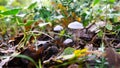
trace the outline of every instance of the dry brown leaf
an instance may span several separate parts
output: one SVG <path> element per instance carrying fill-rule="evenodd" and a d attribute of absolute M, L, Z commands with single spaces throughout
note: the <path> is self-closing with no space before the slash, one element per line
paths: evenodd
<path fill-rule="evenodd" d="M 120 48 L 120 43 L 118 44 L 116 44 L 118 45 L 114 47 L 116 48 Z"/>
<path fill-rule="evenodd" d="M 109 65 L 111 68 L 111 66 L 115 68 L 120 68 L 120 54 L 117 53 L 113 48 L 109 47 L 106 49 L 106 56 L 108 63 L 109 61 Z"/>
<path fill-rule="evenodd" d="M 10 59 L 10 57 L 7 57 L 7 58 L 1 61 L 0 64 L 0 68 L 4 67 L 2 66 L 5 65 L 5 63 L 7 63 Z"/>

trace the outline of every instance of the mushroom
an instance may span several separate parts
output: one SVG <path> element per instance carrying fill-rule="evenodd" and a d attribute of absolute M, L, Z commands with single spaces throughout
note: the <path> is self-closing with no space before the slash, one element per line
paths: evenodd
<path fill-rule="evenodd" d="M 62 43 L 66 45 L 67 45 L 73 42 L 73 40 L 69 38 L 67 39 Z"/>
<path fill-rule="evenodd" d="M 64 40 L 63 43 L 65 47 L 69 47 L 74 45 L 73 40 L 69 38 L 68 38 Z"/>
<path fill-rule="evenodd" d="M 79 21 L 74 21 L 76 22 L 71 22 L 68 26 L 68 28 L 73 29 L 83 29 L 84 28 L 83 24 L 78 22 Z"/>
<path fill-rule="evenodd" d="M 59 25 L 58 25 L 56 26 L 55 26 L 53 30 L 57 32 L 61 31 L 62 29 L 63 31 L 63 27 Z"/>
<path fill-rule="evenodd" d="M 79 35 L 78 31 L 84 28 L 83 24 L 77 21 L 73 21 L 75 22 L 71 22 L 68 26 L 68 28 L 72 29 L 73 33 L 73 39 L 76 40 L 78 39 L 76 38 L 80 36 Z"/>

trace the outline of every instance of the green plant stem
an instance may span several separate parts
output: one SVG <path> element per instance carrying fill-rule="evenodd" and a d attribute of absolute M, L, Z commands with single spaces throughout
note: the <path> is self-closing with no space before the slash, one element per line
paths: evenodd
<path fill-rule="evenodd" d="M 60 64 L 56 66 L 54 67 L 57 68 L 61 66 L 65 66 L 73 63 L 80 63 L 80 65 L 83 61 L 84 60 L 88 57 L 84 57 L 80 59 L 74 58 L 72 59 L 67 62 L 62 63 L 64 64 Z"/>

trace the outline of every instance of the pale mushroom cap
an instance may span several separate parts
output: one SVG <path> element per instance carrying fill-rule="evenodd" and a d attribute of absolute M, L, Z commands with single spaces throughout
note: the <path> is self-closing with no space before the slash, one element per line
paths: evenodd
<path fill-rule="evenodd" d="M 63 30 L 63 27 L 59 25 L 55 26 L 53 30 L 55 31 L 59 31 Z"/>
<path fill-rule="evenodd" d="M 68 38 L 69 39 L 67 39 L 62 43 L 67 44 L 68 44 L 72 42 L 73 42 L 73 40 Z"/>
<path fill-rule="evenodd" d="M 68 28 L 73 29 L 83 29 L 84 28 L 83 24 L 76 21 L 72 22 L 68 25 Z"/>

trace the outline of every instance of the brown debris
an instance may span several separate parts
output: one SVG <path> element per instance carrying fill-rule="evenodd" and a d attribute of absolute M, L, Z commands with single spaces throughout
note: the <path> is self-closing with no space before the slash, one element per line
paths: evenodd
<path fill-rule="evenodd" d="M 119 68 L 120 66 L 120 54 L 117 53 L 113 48 L 109 47 L 106 49 L 106 56 L 108 63 L 109 61 L 109 65 L 111 68 L 111 66 L 115 68 Z"/>

